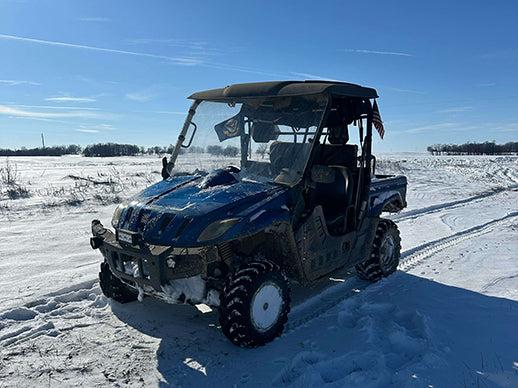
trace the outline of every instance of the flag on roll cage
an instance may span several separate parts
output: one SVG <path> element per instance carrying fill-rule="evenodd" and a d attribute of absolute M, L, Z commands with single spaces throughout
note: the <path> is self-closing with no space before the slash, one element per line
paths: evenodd
<path fill-rule="evenodd" d="M 373 124 L 378 132 L 381 138 L 382 140 L 385 132 L 384 128 L 376 101 L 374 101 L 373 108 Z"/>

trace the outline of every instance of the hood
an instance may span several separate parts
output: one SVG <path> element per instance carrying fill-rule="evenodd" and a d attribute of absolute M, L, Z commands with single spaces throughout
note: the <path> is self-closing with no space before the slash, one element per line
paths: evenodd
<path fill-rule="evenodd" d="M 286 188 L 276 186 L 270 183 L 253 181 L 232 171 L 216 170 L 205 176 L 192 176 L 172 177 L 148 188 L 131 200 L 121 214 L 119 222 L 119 228 L 140 233 L 148 243 L 159 245 L 195 246 L 200 244 L 197 240 L 200 234 L 207 226 L 216 221 L 235 218 L 246 219 L 269 205 L 273 200 L 282 202 L 277 207 L 286 204 Z"/>

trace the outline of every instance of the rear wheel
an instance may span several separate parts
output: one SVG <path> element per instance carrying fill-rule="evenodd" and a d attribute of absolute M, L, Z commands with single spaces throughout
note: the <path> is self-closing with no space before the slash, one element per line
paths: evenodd
<path fill-rule="evenodd" d="M 369 260 L 356 266 L 356 270 L 359 277 L 365 280 L 376 281 L 395 272 L 399 263 L 401 246 L 400 234 L 396 224 L 392 221 L 387 219 L 380 219 L 371 251 L 371 256 Z"/>
<path fill-rule="evenodd" d="M 290 307 L 290 292 L 286 277 L 275 263 L 265 260 L 249 262 L 245 267 L 236 272 L 227 283 L 221 296 L 220 311 L 220 323 L 224 334 L 235 344 L 239 346 L 252 348 L 266 344 L 282 333 Z"/>
<path fill-rule="evenodd" d="M 126 303 L 131 302 L 137 300 L 138 292 L 134 290 L 124 283 L 121 280 L 114 276 L 109 267 L 109 265 L 106 261 L 101 264 L 100 268 L 99 277 L 99 283 L 104 295 L 109 298 L 113 299 L 120 303 Z"/>

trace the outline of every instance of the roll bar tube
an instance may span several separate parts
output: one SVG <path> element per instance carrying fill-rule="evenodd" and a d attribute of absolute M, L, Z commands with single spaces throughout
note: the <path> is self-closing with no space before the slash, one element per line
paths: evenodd
<path fill-rule="evenodd" d="M 188 114 L 185 121 L 172 154 L 168 161 L 166 157 L 164 157 L 163 161 L 162 178 L 166 179 L 171 176 L 172 171 L 175 166 L 176 160 L 178 156 L 183 143 L 185 140 L 188 131 L 191 124 L 191 120 L 196 112 L 197 107 L 199 106 L 202 101 L 200 100 L 195 100 L 189 109 Z"/>
<path fill-rule="evenodd" d="M 367 123 L 366 134 L 362 146 L 359 176 L 359 182 L 356 200 L 356 207 L 359 229 L 360 229 L 363 222 L 364 216 L 367 209 L 367 203 L 369 196 L 370 189 L 372 168 L 371 163 L 372 156 L 371 152 L 372 146 L 372 137 L 373 115 L 372 107 L 367 115 Z"/>

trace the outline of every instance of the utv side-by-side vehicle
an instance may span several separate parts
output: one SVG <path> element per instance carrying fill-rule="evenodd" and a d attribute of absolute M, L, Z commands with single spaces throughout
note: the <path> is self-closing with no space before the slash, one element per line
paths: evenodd
<path fill-rule="evenodd" d="M 202 303 L 219 308 L 222 332 L 236 345 L 253 348 L 271 341 L 282 332 L 290 309 L 290 282 L 309 287 L 331 276 L 334 271 L 355 267 L 359 278 L 375 281 L 396 271 L 400 255 L 400 238 L 398 229 L 391 220 L 380 218 L 381 212 L 397 212 L 406 206 L 406 177 L 375 174 L 375 158 L 371 153 L 373 119 L 378 113 L 373 101 L 378 97 L 374 89 L 347 83 L 320 81 L 287 81 L 240 84 L 196 93 L 188 97 L 194 100 L 170 158 L 163 159 L 162 180 L 117 207 L 112 220 L 113 231 L 104 227 L 99 220 L 92 221 L 91 247 L 100 250 L 104 258 L 100 273 L 100 285 L 105 295 L 121 303 L 140 299 L 146 294 L 173 303 Z"/>

